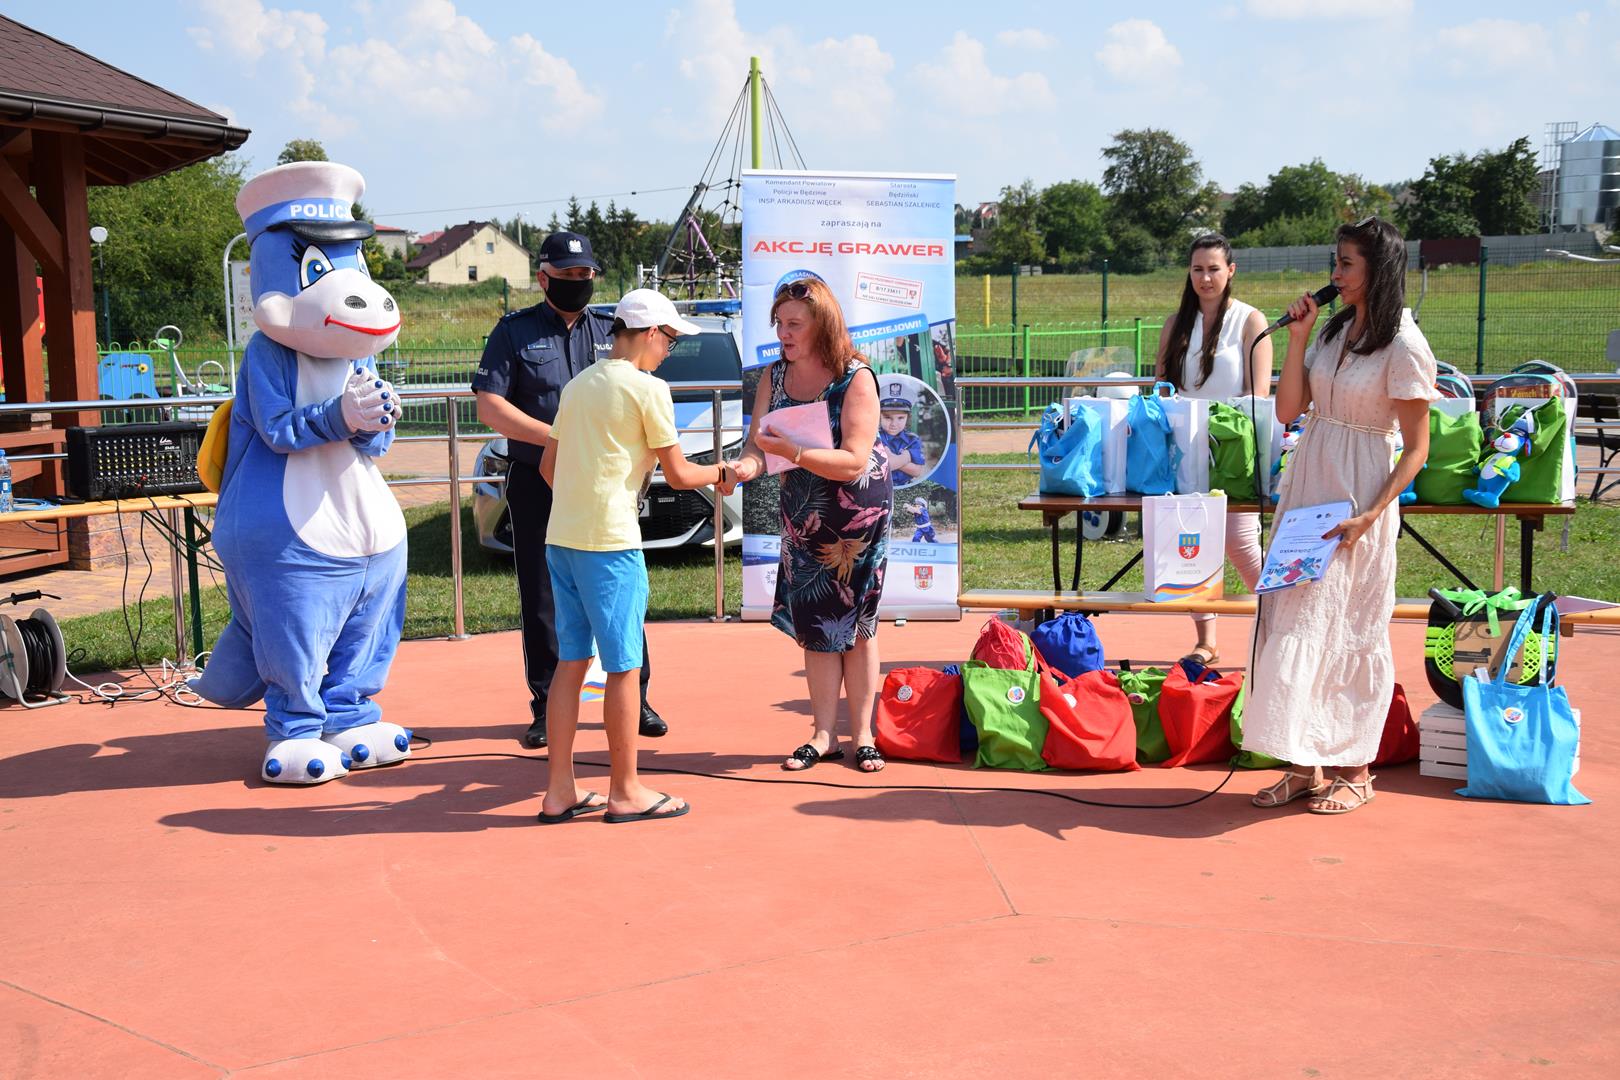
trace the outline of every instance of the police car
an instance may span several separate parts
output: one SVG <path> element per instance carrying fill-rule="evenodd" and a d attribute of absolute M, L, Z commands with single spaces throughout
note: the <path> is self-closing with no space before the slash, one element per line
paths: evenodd
<path fill-rule="evenodd" d="M 676 301 L 677 308 L 701 328 L 701 334 L 679 340 L 655 374 L 669 382 L 727 382 L 741 379 L 741 325 L 739 300 Z M 644 550 L 713 543 L 714 489 L 677 490 L 669 487 L 657 470 L 639 509 Z M 688 460 L 703 464 L 713 464 L 713 396 L 711 391 L 676 391 L 673 396 L 680 448 Z M 480 544 L 491 551 L 511 553 L 512 534 L 503 486 L 480 481 L 474 488 L 473 512 Z M 723 394 L 721 414 L 722 429 L 722 442 L 727 458 L 735 459 L 746 437 L 745 414 L 740 389 Z M 477 458 L 477 476 L 505 475 L 509 467 L 506 438 L 498 437 L 486 443 Z M 742 495 L 740 490 L 723 499 L 724 544 L 740 543 L 742 536 Z M 611 314 L 613 305 L 595 305 Z"/>

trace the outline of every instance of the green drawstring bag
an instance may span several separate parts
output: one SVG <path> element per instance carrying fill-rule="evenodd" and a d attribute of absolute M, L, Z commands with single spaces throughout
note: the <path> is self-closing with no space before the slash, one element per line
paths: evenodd
<path fill-rule="evenodd" d="M 1258 497 L 1255 475 L 1256 436 L 1254 423 L 1248 415 L 1236 408 L 1219 402 L 1212 402 L 1209 407 L 1208 425 L 1211 459 L 1208 488 L 1212 491 L 1224 491 L 1233 501 L 1245 501 Z"/>
<path fill-rule="evenodd" d="M 974 766 L 1044 772 L 1048 767 L 1042 755 L 1048 732 L 1048 721 L 1040 710 L 1040 678 L 1034 652 L 1026 635 L 1021 635 L 1025 644 L 1026 662 L 1023 670 L 998 669 L 978 660 L 967 660 L 961 666 L 964 708 L 979 737 Z"/>
<path fill-rule="evenodd" d="M 1478 465 L 1482 454 L 1483 436 L 1478 413 L 1470 412 L 1460 416 L 1451 416 L 1431 407 L 1429 415 L 1430 445 L 1425 467 L 1416 475 L 1415 488 L 1418 503 L 1432 505 L 1464 505 L 1467 501 L 1461 493 L 1474 485 Z"/>
<path fill-rule="evenodd" d="M 1275 768 L 1285 764 L 1281 760 L 1256 752 L 1242 749 L 1242 719 L 1249 681 L 1245 680 L 1232 706 L 1230 724 L 1230 736 L 1232 744 L 1240 750 L 1231 763 L 1238 767 L 1249 769 L 1260 769 Z"/>
<path fill-rule="evenodd" d="M 1148 668 L 1138 671 L 1120 669 L 1117 673 L 1121 689 L 1125 692 L 1131 705 L 1136 729 L 1137 761 L 1144 763 L 1157 763 L 1168 759 L 1171 754 L 1158 713 L 1158 703 L 1163 684 L 1169 672 L 1162 669 Z"/>
<path fill-rule="evenodd" d="M 1520 462 L 1520 477 L 1503 491 L 1501 498 L 1502 503 L 1558 503 L 1563 499 L 1569 486 L 1564 479 L 1564 468 L 1574 466 L 1568 451 L 1569 436 L 1566 407 L 1567 399 L 1554 398 L 1529 410 L 1536 426 L 1531 438 L 1531 454 Z M 1525 410 L 1516 405 L 1501 411 L 1499 423 L 1501 429 L 1506 431 Z"/>

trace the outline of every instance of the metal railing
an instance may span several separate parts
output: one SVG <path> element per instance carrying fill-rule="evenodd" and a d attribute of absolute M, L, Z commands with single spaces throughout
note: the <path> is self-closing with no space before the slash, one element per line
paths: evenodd
<path fill-rule="evenodd" d="M 484 433 L 460 434 L 456 404 L 475 398 L 475 392 L 464 386 L 430 389 L 398 388 L 404 409 L 427 403 L 444 405 L 445 435 L 398 435 L 395 442 L 447 442 L 447 473 L 443 476 L 397 478 L 384 481 L 391 487 L 435 485 L 450 489 L 450 540 L 453 611 L 451 640 L 466 640 L 462 556 L 461 493 L 463 484 L 505 484 L 506 475 L 461 475 L 459 453 L 462 442 L 485 442 L 497 436 Z M 702 428 L 678 428 L 678 433 L 709 431 L 716 462 L 722 459 L 725 435 L 743 433 L 746 428 L 722 424 L 724 394 L 742 391 L 742 382 L 670 382 L 672 393 L 710 393 L 712 422 Z M 0 421 L 9 416 L 76 412 L 98 413 L 137 408 L 148 410 L 154 407 L 153 399 L 27 402 L 0 402 Z M 711 526 L 715 551 L 715 621 L 724 621 L 724 569 L 725 527 L 723 498 L 716 492 Z M 185 659 L 183 579 L 179 546 L 171 543 L 171 574 L 174 596 L 177 659 Z M 211 411 L 234 398 L 228 394 L 162 399 L 160 407 L 205 407 Z M 12 461 L 45 461 L 66 460 L 66 452 L 12 456 Z M 174 536 L 180 535 L 179 509 L 164 509 Z M 127 512 L 143 509 L 136 503 Z"/>

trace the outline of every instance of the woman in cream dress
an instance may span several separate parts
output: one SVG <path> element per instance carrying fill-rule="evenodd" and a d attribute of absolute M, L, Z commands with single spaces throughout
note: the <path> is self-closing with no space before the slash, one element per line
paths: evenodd
<path fill-rule="evenodd" d="M 1406 247 L 1394 226 L 1372 218 L 1339 228 L 1334 281 L 1345 305 L 1306 349 L 1319 309 L 1308 295 L 1291 305 L 1288 347 L 1277 392 L 1276 419 L 1283 424 L 1309 409 L 1303 433 L 1280 486 L 1278 516 L 1295 507 L 1349 500 L 1354 513 L 1325 534 L 1342 539 L 1322 581 L 1266 595 L 1261 601 L 1250 665 L 1251 693 L 1244 717 L 1243 747 L 1290 763 L 1283 778 L 1253 797 L 1256 806 L 1275 807 L 1308 796 L 1313 813 L 1348 813 L 1374 798 L 1368 764 L 1375 755 L 1393 692 L 1394 670 L 1388 626 L 1395 600 L 1396 545 L 1400 524 L 1397 498 L 1422 468 L 1429 446 L 1428 403 L 1435 398 L 1436 362 L 1426 341 L 1404 306 Z M 1395 463 L 1396 430 L 1404 439 L 1405 453 Z"/>

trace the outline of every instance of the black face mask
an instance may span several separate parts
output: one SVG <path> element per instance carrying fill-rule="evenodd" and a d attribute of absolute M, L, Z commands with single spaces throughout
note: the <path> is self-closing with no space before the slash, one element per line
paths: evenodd
<path fill-rule="evenodd" d="M 571 313 L 582 311 L 590 302 L 594 289 L 594 279 L 574 280 L 548 276 L 545 291 L 547 301 L 552 307 L 560 312 Z"/>

